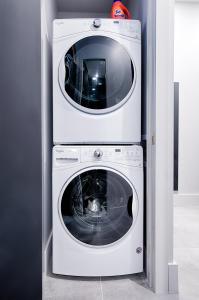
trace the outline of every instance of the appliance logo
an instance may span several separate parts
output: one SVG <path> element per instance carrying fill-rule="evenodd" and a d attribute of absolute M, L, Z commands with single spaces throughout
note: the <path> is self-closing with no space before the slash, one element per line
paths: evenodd
<path fill-rule="evenodd" d="M 56 149 L 56 152 L 59 153 L 64 153 L 64 150 Z"/>
<path fill-rule="evenodd" d="M 56 25 L 58 25 L 59 26 L 64 24 L 64 22 L 62 21 L 56 21 Z"/>

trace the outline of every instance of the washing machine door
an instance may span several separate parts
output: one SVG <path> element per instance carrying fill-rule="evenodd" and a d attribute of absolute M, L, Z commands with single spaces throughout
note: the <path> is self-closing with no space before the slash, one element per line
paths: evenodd
<path fill-rule="evenodd" d="M 61 221 L 66 231 L 75 239 L 82 243 L 93 246 L 105 246 L 116 242 L 124 237 L 130 230 L 135 222 L 138 208 L 136 194 L 132 186 L 123 175 L 112 170 L 108 169 L 90 169 L 78 174 L 68 183 L 64 187 L 60 197 L 60 201 L 59 210 Z"/>
<path fill-rule="evenodd" d="M 127 51 L 122 44 L 113 39 L 106 36 L 90 36 L 77 41 L 64 54 L 59 67 L 59 83 L 66 100 L 84 112 L 98 114 L 110 112 L 118 108 L 126 102 L 134 87 L 135 81 L 135 67 L 132 59 Z"/>

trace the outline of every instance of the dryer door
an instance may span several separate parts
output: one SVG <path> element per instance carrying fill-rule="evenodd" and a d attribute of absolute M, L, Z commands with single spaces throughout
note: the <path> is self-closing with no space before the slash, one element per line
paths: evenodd
<path fill-rule="evenodd" d="M 125 48 L 117 41 L 111 38 L 104 36 L 90 36 L 77 41 L 64 55 L 60 64 L 59 71 L 59 80 L 60 86 L 65 97 L 70 103 L 79 109 L 89 113 L 99 114 L 109 112 L 115 110 L 127 101 L 129 94 L 133 91 L 135 80 L 135 68 L 132 59 Z"/>
<path fill-rule="evenodd" d="M 83 172 L 74 177 L 64 188 L 61 194 L 60 201 L 59 211 L 62 223 L 67 232 L 71 234 L 74 238 L 83 243 L 94 246 L 102 246 L 114 243 L 124 237 L 131 228 L 135 221 L 137 214 L 138 205 L 137 204 L 137 199 L 133 188 L 124 176 L 109 169 L 91 169 Z"/>

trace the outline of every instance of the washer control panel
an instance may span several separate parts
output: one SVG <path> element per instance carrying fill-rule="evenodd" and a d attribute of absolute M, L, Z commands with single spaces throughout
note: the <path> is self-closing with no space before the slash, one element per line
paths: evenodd
<path fill-rule="evenodd" d="M 138 146 L 103 146 L 97 147 L 91 146 L 93 147 L 87 147 L 81 148 L 81 162 L 90 162 L 88 161 L 97 162 L 111 162 L 125 164 L 137 166 L 142 166 L 143 164 L 143 152 L 142 147 Z"/>
<path fill-rule="evenodd" d="M 59 166 L 69 165 L 77 163 L 82 163 L 91 162 L 101 164 L 104 162 L 109 162 L 121 164 L 129 165 L 137 167 L 143 167 L 143 151 L 141 146 L 133 146 L 75 146 L 74 147 L 68 146 L 55 146 L 53 152 L 53 159 L 54 165 Z"/>

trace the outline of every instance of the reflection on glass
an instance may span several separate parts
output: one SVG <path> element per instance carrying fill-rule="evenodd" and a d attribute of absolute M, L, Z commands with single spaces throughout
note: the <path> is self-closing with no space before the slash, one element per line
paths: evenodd
<path fill-rule="evenodd" d="M 122 101 L 128 94 L 133 84 L 134 78 L 134 68 L 130 57 L 127 52 L 119 43 L 108 37 L 97 36 L 95 37 L 91 37 L 85 38 L 79 41 L 69 49 L 65 56 L 65 90 L 72 100 L 84 107 L 91 109 L 104 109 L 112 107 Z"/>
<path fill-rule="evenodd" d="M 109 244 L 115 242 L 125 235 L 130 228 L 133 222 L 132 209 L 133 193 L 132 189 L 128 183 L 124 178 L 113 172 L 105 170 L 98 169 L 96 170 L 91 170 L 83 173 L 73 179 L 64 191 L 61 203 L 61 212 L 64 223 L 66 227 L 73 236 L 82 242 L 91 245 L 100 246 Z"/>
<path fill-rule="evenodd" d="M 106 105 L 106 63 L 105 59 L 84 59 L 83 62 L 83 74 L 84 72 L 83 81 L 83 89 L 85 92 L 85 96 L 92 101 L 98 102 L 99 103 L 95 103 L 96 108 L 101 109 L 99 108 L 103 108 L 101 104 Z"/>

